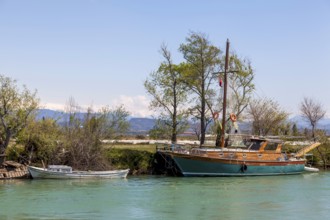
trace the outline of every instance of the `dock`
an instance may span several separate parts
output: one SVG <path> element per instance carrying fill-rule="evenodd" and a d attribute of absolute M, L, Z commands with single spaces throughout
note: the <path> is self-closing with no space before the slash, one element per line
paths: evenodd
<path fill-rule="evenodd" d="M 29 173 L 27 169 L 27 166 L 24 165 L 13 161 L 6 161 L 4 162 L 3 162 L 1 167 L 0 168 L 0 180 L 13 179 L 24 179 L 29 178 Z"/>

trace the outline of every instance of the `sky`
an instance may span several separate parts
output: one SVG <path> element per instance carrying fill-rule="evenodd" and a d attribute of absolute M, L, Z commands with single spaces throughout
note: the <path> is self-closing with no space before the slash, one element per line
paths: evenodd
<path fill-rule="evenodd" d="M 330 71 L 328 67 L 330 60 L 330 1 L 324 0 L 234 0 L 230 1 L 214 0 L 170 0 L 164 1 L 142 0 L 0 0 L 0 74 L 16 79 L 19 85 L 25 85 L 31 90 L 37 90 L 42 107 L 52 109 L 63 109 L 71 96 L 80 105 L 84 107 L 92 106 L 97 109 L 102 106 L 116 107 L 122 104 L 131 112 L 132 116 L 145 117 L 154 113 L 148 108 L 150 98 L 144 88 L 143 83 L 152 71 L 156 70 L 163 59 L 159 51 L 164 42 L 173 55 L 173 61 L 178 63 L 184 60 L 178 49 L 192 31 L 206 34 L 212 43 L 224 50 L 227 38 L 231 42 L 231 47 L 240 57 L 249 59 L 255 72 L 256 89 L 254 96 L 274 99 L 287 111 L 294 115 L 299 113 L 299 106 L 304 97 L 310 97 L 321 103 L 330 117 Z"/>

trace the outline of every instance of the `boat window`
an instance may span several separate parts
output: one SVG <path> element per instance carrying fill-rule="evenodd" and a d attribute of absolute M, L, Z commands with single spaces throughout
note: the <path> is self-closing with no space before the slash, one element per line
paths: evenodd
<path fill-rule="evenodd" d="M 249 149 L 252 150 L 259 150 L 262 142 L 258 141 L 254 141 L 253 143 L 252 141 Z"/>
<path fill-rule="evenodd" d="M 275 143 L 268 143 L 265 149 L 266 150 L 276 150 L 277 149 L 277 145 L 279 144 Z"/>

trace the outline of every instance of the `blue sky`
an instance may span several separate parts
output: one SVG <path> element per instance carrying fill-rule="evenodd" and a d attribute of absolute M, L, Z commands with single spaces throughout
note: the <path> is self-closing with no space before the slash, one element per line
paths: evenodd
<path fill-rule="evenodd" d="M 329 95 L 330 72 L 328 66 L 330 59 L 330 1 L 322 0 L 309 1 L 297 0 L 236 0 L 231 1 L 211 0 L 198 1 L 188 0 L 169 0 L 165 1 L 145 0 L 136 1 L 132 0 L 103 1 L 95 0 L 60 0 L 36 1 L 0 0 L 0 73 L 18 80 L 19 84 L 26 84 L 30 90 L 37 89 L 42 105 L 49 108 L 61 108 L 71 96 L 82 106 L 113 106 L 123 104 L 136 116 L 150 115 L 148 108 L 149 98 L 143 86 L 144 81 L 152 71 L 156 69 L 162 60 L 159 50 L 162 43 L 166 43 L 171 51 L 175 62 L 183 61 L 178 49 L 180 44 L 184 42 L 190 31 L 206 33 L 212 43 L 224 49 L 226 38 L 230 39 L 232 49 L 240 56 L 250 59 L 256 75 L 256 97 L 268 97 L 278 101 L 283 108 L 294 114 L 299 113 L 299 104 L 305 95 L 318 100 L 330 114 L 330 100 Z"/>

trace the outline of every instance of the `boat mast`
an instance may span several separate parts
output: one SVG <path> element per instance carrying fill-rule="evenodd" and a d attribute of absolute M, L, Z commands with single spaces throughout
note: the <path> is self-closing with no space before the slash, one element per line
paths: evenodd
<path fill-rule="evenodd" d="M 222 122 L 221 139 L 221 148 L 224 148 L 225 140 L 225 132 L 226 116 L 226 112 L 227 88 L 227 75 L 229 59 L 229 39 L 227 39 L 226 46 L 226 53 L 225 62 L 224 79 L 224 85 L 223 102 L 223 113 Z"/>

